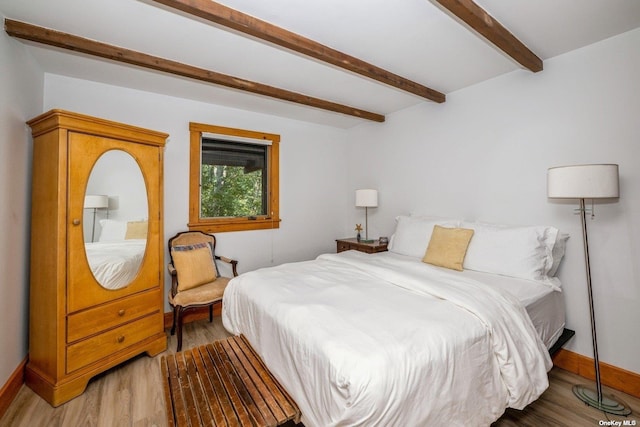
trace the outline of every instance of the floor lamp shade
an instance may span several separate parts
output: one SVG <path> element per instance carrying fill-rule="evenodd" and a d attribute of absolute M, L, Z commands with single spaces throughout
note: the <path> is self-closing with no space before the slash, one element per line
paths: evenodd
<path fill-rule="evenodd" d="M 547 194 L 549 198 L 579 199 L 579 212 L 581 219 L 584 254 L 593 348 L 596 389 L 583 385 L 574 385 L 573 392 L 578 398 L 588 405 L 608 413 L 625 416 L 631 413 L 630 408 L 612 395 L 604 395 L 602 390 L 598 352 L 594 304 L 590 263 L 588 237 L 586 222 L 586 214 L 585 199 L 619 198 L 619 177 L 618 164 L 589 164 L 583 165 L 565 166 L 550 168 L 547 173 Z M 591 213 L 593 217 L 593 207 Z"/>
<path fill-rule="evenodd" d="M 86 195 L 84 201 L 84 209 L 102 209 L 108 207 L 108 195 Z"/>
<path fill-rule="evenodd" d="M 547 194 L 549 198 L 591 199 L 602 198 L 615 198 L 619 197 L 619 173 L 617 164 L 589 164 L 587 165 L 580 165 L 553 167 L 548 170 L 547 183 Z"/>

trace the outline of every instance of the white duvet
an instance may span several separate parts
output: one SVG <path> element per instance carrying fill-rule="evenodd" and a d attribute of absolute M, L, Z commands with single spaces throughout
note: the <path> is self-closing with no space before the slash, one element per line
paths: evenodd
<path fill-rule="evenodd" d="M 499 418 L 506 407 L 521 409 L 537 398 L 548 386 L 547 371 L 552 367 L 549 355 L 520 303 L 507 293 L 501 293 L 480 283 L 419 262 L 373 256 L 353 251 L 322 255 L 314 261 L 286 264 L 243 274 L 231 281 L 225 291 L 223 305 L 223 324 L 233 334 L 244 334 L 301 409 L 305 426 L 428 426 L 435 425 L 484 426 Z"/>
<path fill-rule="evenodd" d="M 146 239 L 132 239 L 112 242 L 103 242 L 85 243 L 86 252 L 89 265 L 94 276 L 101 286 L 108 289 L 119 289 L 129 284 L 136 276 L 139 270 L 144 255 L 146 244 Z"/>

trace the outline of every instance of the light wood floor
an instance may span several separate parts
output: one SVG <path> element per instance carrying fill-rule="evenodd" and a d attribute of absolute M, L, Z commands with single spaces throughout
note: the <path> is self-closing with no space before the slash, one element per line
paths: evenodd
<path fill-rule="evenodd" d="M 53 408 L 24 385 L 0 422 L 0 427 L 113 426 L 166 426 L 165 408 L 159 366 L 159 357 L 153 358 L 142 355 L 93 379 L 82 395 L 57 408 Z M 602 413 L 581 403 L 573 395 L 571 387 L 575 384 L 586 382 L 582 378 L 555 367 L 550 373 L 550 388 L 535 402 L 522 411 L 509 409 L 493 426 L 600 426 L 600 421 L 615 420 L 626 420 L 628 425 L 640 425 L 640 399 L 615 391 L 615 395 L 631 406 L 633 413 L 630 417 L 607 417 Z M 211 325 L 205 320 L 185 325 L 183 347 L 188 348 L 228 336 L 221 323 L 220 318 L 216 317 Z M 176 344 L 175 337 L 169 337 L 169 352 L 174 352 Z M 612 391 L 605 387 L 605 392 Z"/>

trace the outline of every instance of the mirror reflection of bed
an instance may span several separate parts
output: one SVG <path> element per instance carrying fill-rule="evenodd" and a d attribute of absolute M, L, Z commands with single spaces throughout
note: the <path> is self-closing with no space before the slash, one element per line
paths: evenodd
<path fill-rule="evenodd" d="M 138 164 L 131 155 L 121 150 L 109 150 L 98 159 L 91 172 L 86 189 L 83 227 L 86 257 L 95 279 L 103 288 L 115 290 L 125 287 L 134 280 L 141 266 L 146 247 L 148 222 L 148 204 L 144 180 Z"/>

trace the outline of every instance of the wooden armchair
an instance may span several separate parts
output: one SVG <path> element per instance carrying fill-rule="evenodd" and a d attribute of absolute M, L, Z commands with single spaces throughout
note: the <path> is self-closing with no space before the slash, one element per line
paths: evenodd
<path fill-rule="evenodd" d="M 222 261 L 232 265 L 233 277 L 237 276 L 237 261 L 224 257 L 215 255 L 216 240 L 215 236 L 199 232 L 181 232 L 169 239 L 168 244 L 171 261 L 168 267 L 172 280 L 172 284 L 169 301 L 173 308 L 173 319 L 171 335 L 174 335 L 177 326 L 178 336 L 177 351 L 181 351 L 182 343 L 182 337 L 183 315 L 187 310 L 209 306 L 209 321 L 213 321 L 213 306 L 217 303 L 222 302 L 223 293 L 230 278 L 220 276 L 217 266 L 216 261 Z"/>

